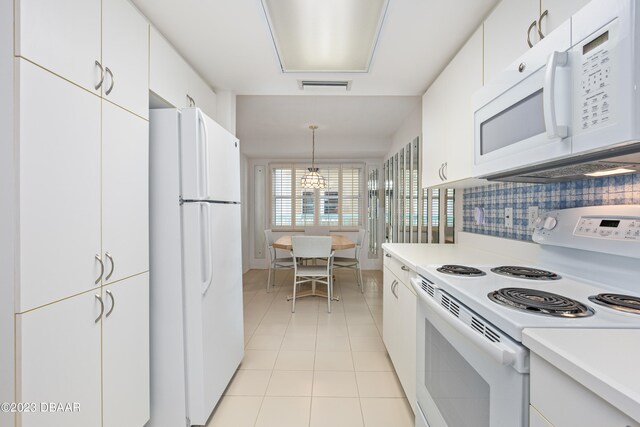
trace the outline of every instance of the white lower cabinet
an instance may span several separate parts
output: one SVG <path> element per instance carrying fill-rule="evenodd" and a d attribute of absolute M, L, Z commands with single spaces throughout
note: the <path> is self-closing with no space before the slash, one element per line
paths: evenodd
<path fill-rule="evenodd" d="M 16 316 L 16 375 L 18 379 L 16 401 L 36 404 L 36 411 L 19 413 L 17 427 L 63 426 L 68 427 L 142 427 L 149 419 L 149 285 L 148 272 L 140 275 Z"/>
<path fill-rule="evenodd" d="M 103 378 L 102 382 L 103 402 L 103 427 L 139 427 L 144 425 L 150 418 L 149 323 L 149 274 L 146 273 L 103 287 L 103 299 L 105 306 L 105 313 L 102 320 L 102 366 Z"/>
<path fill-rule="evenodd" d="M 101 326 L 100 321 L 101 305 L 95 295 L 100 295 L 100 288 L 93 292 L 89 292 L 16 316 L 16 379 L 16 402 L 34 402 L 37 406 L 35 412 L 25 412 L 18 414 L 17 427 L 63 426 L 68 427 L 101 426 Z M 51 412 L 40 407 L 42 403 L 79 403 L 79 410 L 71 412 Z"/>
<path fill-rule="evenodd" d="M 605 426 L 638 427 L 640 424 L 597 395 L 593 392 L 548 362 L 532 352 L 530 362 L 530 427 L 601 427 Z"/>
<path fill-rule="evenodd" d="M 406 283 L 398 278 L 389 267 L 385 265 L 383 283 L 383 340 L 410 405 L 415 413 L 416 394 L 416 296 L 410 287 L 411 283 Z M 412 274 L 406 274 L 407 278 Z"/>

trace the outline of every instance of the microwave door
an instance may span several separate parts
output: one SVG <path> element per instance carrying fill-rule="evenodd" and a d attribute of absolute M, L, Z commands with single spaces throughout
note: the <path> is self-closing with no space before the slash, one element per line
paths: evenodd
<path fill-rule="evenodd" d="M 474 176 L 487 177 L 494 173 L 515 169 L 569 155 L 571 151 L 571 140 L 568 136 L 569 130 L 571 98 L 570 77 L 570 58 L 566 52 L 570 46 L 570 22 L 567 21 L 512 65 L 494 82 L 489 82 L 474 98 Z"/>

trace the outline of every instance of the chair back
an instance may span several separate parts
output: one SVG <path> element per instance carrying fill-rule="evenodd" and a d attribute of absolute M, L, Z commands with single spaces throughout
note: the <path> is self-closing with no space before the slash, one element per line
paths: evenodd
<path fill-rule="evenodd" d="M 329 231 L 330 231 L 328 227 L 320 226 L 308 226 L 310 227 L 305 227 L 304 231 L 305 235 L 316 236 L 329 236 Z"/>
<path fill-rule="evenodd" d="M 273 235 L 273 233 L 271 229 L 264 229 L 265 239 L 268 247 L 272 247 L 274 242 L 275 242 Z"/>
<path fill-rule="evenodd" d="M 317 236 L 295 235 L 292 238 L 292 246 L 293 256 L 296 258 L 328 258 L 331 254 L 332 240 L 330 236 Z"/>

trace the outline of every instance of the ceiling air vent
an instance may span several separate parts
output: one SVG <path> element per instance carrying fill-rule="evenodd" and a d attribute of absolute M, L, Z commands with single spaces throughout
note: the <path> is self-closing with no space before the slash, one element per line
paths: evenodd
<path fill-rule="evenodd" d="M 341 81 L 319 80 L 299 80 L 298 83 L 299 89 L 307 91 L 311 90 L 314 91 L 328 91 L 326 90 L 343 92 L 344 91 L 348 91 L 351 89 L 352 81 Z"/>

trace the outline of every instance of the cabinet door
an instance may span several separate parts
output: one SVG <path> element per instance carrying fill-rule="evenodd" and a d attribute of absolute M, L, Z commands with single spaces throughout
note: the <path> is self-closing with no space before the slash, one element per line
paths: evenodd
<path fill-rule="evenodd" d="M 20 58 L 17 63 L 20 98 L 19 113 L 20 257 L 20 299 L 18 308 L 20 312 L 92 289 L 100 273 L 99 264 L 94 257 L 100 254 L 100 98 Z"/>
<path fill-rule="evenodd" d="M 150 32 L 150 68 L 149 72 L 150 76 L 149 85 L 150 90 L 167 102 L 177 108 L 189 106 L 186 96 L 188 90 L 187 86 L 188 72 L 188 66 L 184 60 L 164 37 L 160 34 L 156 28 L 151 27 Z"/>
<path fill-rule="evenodd" d="M 471 37 L 454 58 L 446 69 L 450 101 L 448 105 L 447 118 L 446 122 L 448 131 L 445 139 L 447 152 L 445 172 L 446 180 L 450 182 L 471 177 L 471 172 L 473 163 L 474 143 L 474 123 L 472 97 L 475 92 L 482 87 L 482 28 L 479 28 Z"/>
<path fill-rule="evenodd" d="M 146 20 L 128 0 L 102 0 L 102 31 L 103 37 L 102 42 L 103 62 L 104 66 L 109 68 L 110 73 L 106 73 L 103 88 L 103 97 L 143 117 L 148 119 L 149 57 L 149 26 Z"/>
<path fill-rule="evenodd" d="M 395 295 L 395 288 L 399 282 L 393 273 L 385 266 L 383 280 L 383 341 L 393 362 L 397 358 L 398 328 L 398 299 Z"/>
<path fill-rule="evenodd" d="M 397 368 L 399 378 L 408 400 L 415 412 L 416 392 L 416 312 L 417 296 L 409 289 L 410 283 L 400 283 L 397 287 L 396 294 L 397 292 L 399 302 L 398 306 L 399 320 L 398 329 L 401 359 Z"/>
<path fill-rule="evenodd" d="M 100 72 L 94 61 L 101 61 L 101 0 L 16 0 L 16 24 L 15 51 L 17 56 L 21 56 L 63 77 L 92 92 L 99 93 L 94 87 L 100 80 Z M 56 100 L 65 101 L 57 97 Z"/>
<path fill-rule="evenodd" d="M 89 292 L 16 316 L 16 339 L 17 351 L 16 358 L 17 402 L 36 402 L 38 406 L 36 412 L 19 414 L 17 425 L 24 427 L 56 426 L 75 427 L 101 426 L 101 389 L 100 322 L 95 322 L 101 313 L 100 304 L 93 292 Z M 80 406 L 70 412 L 54 412 L 41 408 L 40 402 L 76 403 Z"/>
<path fill-rule="evenodd" d="M 530 405 L 529 408 L 529 427 L 553 427 L 553 425 L 548 422 L 534 407 Z"/>
<path fill-rule="evenodd" d="M 104 287 L 105 314 L 103 320 L 102 354 L 103 358 L 103 427 L 141 427 L 149 420 L 150 414 L 149 335 L 149 277 L 147 273 Z"/>
<path fill-rule="evenodd" d="M 484 81 L 489 82 L 512 63 L 521 55 L 529 49 L 527 42 L 527 30 L 531 24 L 539 19 L 540 8 L 539 0 L 502 0 L 487 19 L 484 24 Z M 532 29 L 530 33 L 533 45 L 540 40 L 536 29 Z"/>
<path fill-rule="evenodd" d="M 446 125 L 445 121 L 448 104 L 447 92 L 451 89 L 446 84 L 441 74 L 431 86 L 423 97 L 422 121 L 423 141 L 423 154 L 422 187 L 429 187 L 441 184 L 443 181 L 440 176 L 440 169 L 446 158 L 446 147 L 445 143 L 446 129 Z"/>
<path fill-rule="evenodd" d="M 105 283 L 110 283 L 148 270 L 149 261 L 148 206 L 148 122 L 112 104 L 103 101 L 103 136 L 102 147 L 103 153 L 102 206 L 103 212 L 102 231 L 105 256 Z"/>
<path fill-rule="evenodd" d="M 548 10 L 547 16 L 542 20 L 541 25 L 542 31 L 545 36 L 561 25 L 564 21 L 568 19 L 576 12 L 589 2 L 591 0 L 541 0 L 542 11 Z"/>

